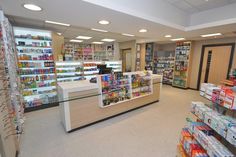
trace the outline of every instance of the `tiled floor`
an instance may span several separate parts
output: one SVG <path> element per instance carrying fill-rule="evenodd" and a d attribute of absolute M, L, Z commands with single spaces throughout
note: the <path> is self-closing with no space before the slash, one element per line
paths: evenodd
<path fill-rule="evenodd" d="M 176 148 L 181 128 L 186 124 L 185 119 L 187 117 L 192 117 L 189 111 L 191 101 L 206 101 L 204 98 L 200 97 L 198 91 L 177 89 L 169 86 L 163 86 L 160 102 L 151 105 L 111 119 L 77 131 L 69 134 L 65 132 L 60 120 L 60 117 L 58 107 L 39 111 L 26 114 L 25 134 L 22 136 L 20 157 L 174 157 L 176 154 Z"/>

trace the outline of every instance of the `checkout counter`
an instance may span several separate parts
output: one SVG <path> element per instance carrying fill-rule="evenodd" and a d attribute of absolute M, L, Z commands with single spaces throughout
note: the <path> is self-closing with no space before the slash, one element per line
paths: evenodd
<path fill-rule="evenodd" d="M 97 83 L 92 83 L 88 80 L 70 82 L 58 83 L 58 92 L 60 104 L 60 113 L 63 124 L 65 128 L 66 132 L 70 132 L 112 117 L 122 114 L 159 101 L 160 97 L 160 93 L 162 84 L 162 75 L 155 75 L 150 72 L 131 72 L 129 73 L 125 73 L 115 76 L 111 74 L 97 75 Z"/>

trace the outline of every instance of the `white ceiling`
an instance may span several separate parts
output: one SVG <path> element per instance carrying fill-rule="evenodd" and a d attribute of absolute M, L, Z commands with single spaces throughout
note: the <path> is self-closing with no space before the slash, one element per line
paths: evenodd
<path fill-rule="evenodd" d="M 68 38 L 73 38 L 79 35 L 83 35 L 94 36 L 93 40 L 99 40 L 103 38 L 114 38 L 118 41 L 124 41 L 136 39 L 151 39 L 157 41 L 166 41 L 170 40 L 163 36 L 170 33 L 173 37 L 173 38 L 184 37 L 188 39 L 197 39 L 202 34 L 221 32 L 227 36 L 233 36 L 232 32 L 236 31 L 236 13 L 234 5 L 236 6 L 236 0 L 209 0 L 208 2 L 213 4 L 206 4 L 202 7 L 200 1 L 207 2 L 204 0 L 168 0 L 168 2 L 165 0 L 111 0 L 60 0 L 20 0 L 16 1 L 12 0 L 0 0 L 1 7 L 8 16 L 15 26 L 28 26 L 52 30 L 56 32 L 61 32 Z M 190 27 L 188 25 L 192 17 L 197 17 L 200 19 L 211 11 L 213 15 L 218 15 L 213 13 L 218 11 L 216 7 L 220 7 L 222 11 L 217 14 L 222 14 L 222 18 L 229 18 L 222 22 L 222 19 L 213 19 L 216 21 L 206 21 L 203 23 L 194 25 Z M 44 11 L 38 12 L 34 12 L 27 10 L 22 7 L 22 3 L 33 3 L 42 7 Z M 48 20 L 67 23 L 71 24 L 71 27 L 66 27 L 49 24 L 45 24 L 43 20 Z M 90 28 L 96 28 L 108 30 L 113 33 L 98 33 L 90 30 Z M 106 19 L 110 21 L 111 25 L 103 26 L 96 22 L 102 19 Z M 223 16 L 222 9 L 226 9 L 231 6 L 230 16 Z M 189 8 L 185 10 L 183 4 L 180 8 L 175 5 L 183 2 L 184 3 L 188 2 Z M 119 34 L 122 33 L 127 33 L 136 35 L 136 37 L 125 37 Z M 138 30 L 142 28 L 148 29 L 148 33 L 139 33 Z M 228 14 L 227 10 L 225 10 L 224 14 Z"/>
<path fill-rule="evenodd" d="M 194 13 L 203 11 L 220 7 L 224 6 L 229 5 L 236 2 L 235 0 L 207 0 L 209 1 L 203 0 L 165 0 L 167 1 L 174 6 L 186 12 L 191 14 Z"/>
<path fill-rule="evenodd" d="M 12 25 L 16 26 L 33 28 L 40 29 L 50 30 L 57 33 L 57 32 L 62 33 L 62 34 L 65 38 L 66 41 L 69 41 L 71 39 L 76 39 L 77 36 L 88 36 L 92 37 L 92 38 L 88 40 L 84 40 L 84 42 L 90 43 L 96 41 L 100 41 L 105 38 L 116 39 L 117 42 L 122 42 L 132 40 L 139 39 L 139 37 L 130 37 L 124 36 L 118 33 L 110 33 L 112 32 L 105 33 L 94 31 L 91 30 L 91 29 L 75 26 L 66 27 L 57 25 L 48 24 L 41 20 L 37 20 L 33 19 L 19 17 L 15 16 L 7 15 L 8 18 Z"/>

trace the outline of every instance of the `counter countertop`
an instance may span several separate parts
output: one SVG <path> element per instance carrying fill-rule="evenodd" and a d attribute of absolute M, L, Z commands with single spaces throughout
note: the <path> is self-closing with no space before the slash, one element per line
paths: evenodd
<path fill-rule="evenodd" d="M 81 91 L 89 90 L 94 89 L 98 89 L 98 85 L 95 83 L 90 83 L 89 80 L 83 80 L 79 81 L 69 82 L 64 82 L 58 83 L 58 85 L 62 90 L 63 88 L 64 93 L 66 90 L 66 92 Z"/>

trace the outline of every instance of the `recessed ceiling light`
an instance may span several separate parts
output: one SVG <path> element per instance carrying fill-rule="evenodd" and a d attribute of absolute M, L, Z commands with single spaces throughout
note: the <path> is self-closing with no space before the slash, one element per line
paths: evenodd
<path fill-rule="evenodd" d="M 140 29 L 139 32 L 143 33 L 147 32 L 147 29 Z"/>
<path fill-rule="evenodd" d="M 100 24 L 105 25 L 111 24 L 110 23 L 110 22 L 106 20 L 101 20 L 97 22 Z"/>
<path fill-rule="evenodd" d="M 87 40 L 92 38 L 93 37 L 85 36 L 79 36 L 75 38 L 79 39 L 83 39 Z"/>
<path fill-rule="evenodd" d="M 94 44 L 103 44 L 105 42 L 91 42 Z"/>
<path fill-rule="evenodd" d="M 174 39 L 171 39 L 171 41 L 178 41 L 185 40 L 185 38 L 178 38 Z"/>
<path fill-rule="evenodd" d="M 69 24 L 63 23 L 51 21 L 46 20 L 45 23 L 47 23 L 59 25 L 65 26 L 69 27 L 71 25 Z"/>
<path fill-rule="evenodd" d="M 24 4 L 23 7 L 32 11 L 41 11 L 42 9 L 42 8 L 34 4 Z"/>
<path fill-rule="evenodd" d="M 82 40 L 76 40 L 73 39 L 69 41 L 72 42 L 76 42 L 80 43 L 84 41 Z"/>
<path fill-rule="evenodd" d="M 131 37 L 135 36 L 135 35 L 124 33 L 122 33 L 122 35 Z"/>
<path fill-rule="evenodd" d="M 169 35 L 165 35 L 166 38 L 171 38 L 173 36 Z"/>
<path fill-rule="evenodd" d="M 62 33 L 57 32 L 58 35 L 62 35 Z"/>
<path fill-rule="evenodd" d="M 108 32 L 108 31 L 100 29 L 92 28 L 91 29 L 91 30 L 101 32 Z"/>
<path fill-rule="evenodd" d="M 212 33 L 214 34 L 209 34 L 201 35 L 201 37 L 206 37 L 219 36 L 223 34 L 220 33 Z"/>
<path fill-rule="evenodd" d="M 112 42 L 116 40 L 114 39 L 102 39 L 101 41 L 108 42 Z"/>

